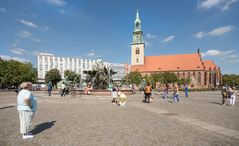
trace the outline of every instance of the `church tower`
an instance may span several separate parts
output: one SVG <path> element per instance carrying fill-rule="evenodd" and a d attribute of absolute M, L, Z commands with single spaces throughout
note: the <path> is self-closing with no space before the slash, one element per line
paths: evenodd
<path fill-rule="evenodd" d="M 136 19 L 134 25 L 133 38 L 131 46 L 131 65 L 144 65 L 144 51 L 145 45 L 143 41 L 143 33 L 141 29 L 141 22 L 139 18 L 139 13 L 137 9 L 136 15 Z"/>

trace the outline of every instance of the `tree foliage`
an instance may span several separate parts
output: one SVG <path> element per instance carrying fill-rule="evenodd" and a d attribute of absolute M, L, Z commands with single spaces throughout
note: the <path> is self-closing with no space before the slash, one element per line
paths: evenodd
<path fill-rule="evenodd" d="M 9 87 L 15 87 L 15 88 L 19 86 L 19 84 L 25 81 L 36 82 L 37 78 L 37 70 L 35 69 L 31 63 L 23 63 L 16 61 L 12 60 L 8 61 L 6 60 L 2 60 L 0 57 L 0 80 L 2 88 Z"/>
<path fill-rule="evenodd" d="M 81 76 L 75 72 L 74 71 L 66 70 L 64 72 L 64 77 L 68 79 L 67 80 L 74 82 L 75 80 L 75 83 L 80 83 L 80 80 Z"/>
<path fill-rule="evenodd" d="M 45 78 L 45 82 L 47 83 L 51 81 L 53 86 L 57 85 L 57 81 L 58 83 L 61 79 L 61 76 L 59 70 L 55 69 L 52 69 L 46 73 Z"/>
<path fill-rule="evenodd" d="M 234 85 L 238 87 L 239 85 L 239 75 L 231 74 L 226 74 L 222 76 L 223 84 L 225 85 L 226 84 L 230 86 L 230 85 Z"/>
<path fill-rule="evenodd" d="M 132 84 L 136 84 L 138 86 L 143 80 L 143 79 L 140 73 L 136 71 L 135 72 L 131 72 L 125 77 L 126 83 Z"/>
<path fill-rule="evenodd" d="M 192 81 L 191 78 L 180 78 L 182 79 L 178 79 L 178 81 L 179 85 L 183 85 L 188 84 L 188 86 L 191 82 Z"/>
<path fill-rule="evenodd" d="M 178 81 L 178 80 L 177 76 L 173 73 L 169 72 L 164 72 L 162 75 L 162 83 L 166 83 L 164 84 L 170 83 L 174 83 Z"/>
<path fill-rule="evenodd" d="M 154 73 L 149 76 L 147 75 L 144 77 L 143 77 L 147 83 L 150 83 L 154 88 L 156 86 L 156 82 L 162 82 L 163 80 L 163 74 L 161 73 Z"/>

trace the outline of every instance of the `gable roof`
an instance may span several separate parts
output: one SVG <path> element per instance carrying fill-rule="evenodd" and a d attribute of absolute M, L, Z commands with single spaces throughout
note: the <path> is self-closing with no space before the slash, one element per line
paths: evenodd
<path fill-rule="evenodd" d="M 132 65 L 131 67 L 131 71 L 148 72 L 168 71 L 179 71 L 204 70 L 204 68 L 202 60 L 200 54 L 196 53 L 192 54 L 183 54 L 169 55 L 151 56 L 145 56 L 144 59 L 144 65 Z"/>
<path fill-rule="evenodd" d="M 218 68 L 218 66 L 211 60 L 204 60 L 203 63 L 205 67 L 205 70 L 217 70 Z"/>

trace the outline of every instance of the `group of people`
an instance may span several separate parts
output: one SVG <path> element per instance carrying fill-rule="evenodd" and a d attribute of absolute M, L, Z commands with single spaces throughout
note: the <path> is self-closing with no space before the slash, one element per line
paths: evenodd
<path fill-rule="evenodd" d="M 20 132 L 22 135 L 23 139 L 29 138 L 33 138 L 34 137 L 33 133 L 30 132 L 30 128 L 32 124 L 32 120 L 37 109 L 37 98 L 31 94 L 32 87 L 32 83 L 30 82 L 22 82 L 19 87 L 20 91 L 18 92 L 17 99 L 17 109 L 19 114 L 20 124 Z M 112 99 L 112 103 L 116 104 L 119 106 L 126 106 L 126 99 L 127 99 L 125 94 L 119 90 L 118 86 L 114 86 L 113 84 L 109 84 L 109 89 L 111 92 Z M 229 100 L 229 104 L 230 106 L 234 106 L 237 94 L 235 86 L 224 86 L 221 91 L 222 95 L 222 105 L 225 105 L 227 99 Z M 152 102 L 153 88 L 148 82 L 144 89 L 144 102 L 148 103 Z M 172 88 L 173 92 L 173 103 L 179 102 L 178 84 L 173 84 Z M 165 99 L 168 97 L 169 87 L 166 83 L 164 90 L 164 93 L 163 98 Z M 91 85 L 89 83 L 85 91 L 85 94 L 89 94 L 90 90 L 92 90 Z M 48 85 L 48 92 L 49 96 L 51 95 L 52 85 L 51 81 Z M 62 86 L 62 96 L 64 95 L 65 83 L 63 83 Z M 185 92 L 185 93 L 186 98 L 189 94 Z"/>
<path fill-rule="evenodd" d="M 67 95 L 69 91 L 68 91 L 66 87 L 66 83 L 64 82 L 63 82 L 60 87 L 60 93 L 61 97 L 66 95 L 66 93 Z M 51 81 L 50 80 L 47 84 L 48 94 L 48 96 L 51 96 L 51 91 L 52 93 L 53 86 Z"/>
<path fill-rule="evenodd" d="M 153 86 L 151 86 L 148 82 L 144 89 L 144 98 L 143 102 L 149 103 L 152 102 L 153 96 L 154 98 L 153 94 L 154 96 L 154 91 Z M 179 92 L 178 86 L 177 84 L 173 84 L 172 88 L 173 92 L 173 103 L 175 103 L 179 102 L 179 94 L 178 90 Z M 164 90 L 163 99 L 167 99 L 168 98 L 169 90 L 169 86 L 167 83 L 164 87 Z M 187 98 L 188 96 L 188 89 L 186 94 L 185 92 Z"/>
<path fill-rule="evenodd" d="M 223 86 L 221 93 L 222 95 L 222 105 L 226 105 L 226 101 L 228 98 L 229 102 L 229 106 L 234 106 L 236 98 L 237 93 L 236 88 L 235 86 Z"/>
<path fill-rule="evenodd" d="M 124 106 L 125 108 L 126 104 L 126 95 L 122 92 L 119 90 L 118 86 L 112 86 L 112 84 L 109 85 L 109 90 L 111 91 L 112 101 L 112 103 L 122 107 Z"/>

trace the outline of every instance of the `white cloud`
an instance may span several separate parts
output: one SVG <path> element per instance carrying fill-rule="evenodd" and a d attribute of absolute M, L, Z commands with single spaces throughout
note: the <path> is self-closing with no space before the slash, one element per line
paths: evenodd
<path fill-rule="evenodd" d="M 65 11 L 61 9 L 60 11 L 59 9 L 59 13 L 64 14 L 65 14 Z"/>
<path fill-rule="evenodd" d="M 217 50 L 209 50 L 203 53 L 201 53 L 202 57 L 218 57 L 222 60 L 224 60 L 230 62 L 237 62 L 238 58 L 239 58 L 239 54 L 234 50 L 223 51 Z"/>
<path fill-rule="evenodd" d="M 27 38 L 31 36 L 32 34 L 29 32 L 24 30 L 19 32 L 18 31 L 18 36 L 25 38 Z"/>
<path fill-rule="evenodd" d="M 34 23 L 34 22 L 22 19 L 19 20 L 18 18 L 18 21 L 23 24 L 30 27 L 35 28 L 37 28 L 42 31 L 47 32 L 45 31 L 49 30 L 49 27 L 47 26 L 41 26 Z"/>
<path fill-rule="evenodd" d="M 17 54 L 18 55 L 22 55 L 29 54 L 26 50 L 19 48 L 13 48 L 9 50 L 12 51 L 10 52 Z"/>
<path fill-rule="evenodd" d="M 193 35 L 197 38 L 202 38 L 207 34 L 202 31 L 201 31 Z"/>
<path fill-rule="evenodd" d="M 220 10 L 221 11 L 223 11 L 228 10 L 231 5 L 236 3 L 237 2 L 239 1 L 237 0 L 198 0 L 198 8 L 205 9 L 207 10 L 212 8 L 216 8 Z"/>
<path fill-rule="evenodd" d="M 92 50 L 86 55 L 90 57 L 97 55 L 96 54 L 95 50 Z"/>
<path fill-rule="evenodd" d="M 40 28 L 42 29 L 41 30 L 45 32 L 49 30 L 49 27 L 48 26 L 44 26 Z"/>
<path fill-rule="evenodd" d="M 238 63 L 239 61 L 239 59 L 234 59 L 236 60 L 231 60 L 228 62 L 234 63 Z"/>
<path fill-rule="evenodd" d="M 170 35 L 172 36 L 169 36 L 162 40 L 161 42 L 165 43 L 170 42 L 176 37 L 174 35 Z"/>
<path fill-rule="evenodd" d="M 19 21 L 19 22 L 27 26 L 35 28 L 39 28 L 37 27 L 39 26 L 34 23 L 33 22 L 22 19 L 20 20 Z"/>
<path fill-rule="evenodd" d="M 229 32 L 233 30 L 234 27 L 230 25 L 226 25 L 228 26 L 224 26 L 216 28 L 208 32 L 205 32 L 201 31 L 193 35 L 195 37 L 200 39 L 201 38 L 202 38 L 206 36 L 219 36 L 224 35 L 224 34 Z"/>
<path fill-rule="evenodd" d="M 21 58 L 17 57 L 13 57 L 5 55 L 0 55 L 0 59 L 1 58 L 5 60 L 15 60 L 21 62 L 29 62 L 31 61 Z"/>
<path fill-rule="evenodd" d="M 12 43 L 11 46 L 15 47 L 19 44 L 16 43 Z"/>
<path fill-rule="evenodd" d="M 5 12 L 7 10 L 3 8 L 0 8 L 1 13 L 2 12 Z"/>
<path fill-rule="evenodd" d="M 35 56 L 36 56 L 40 54 L 41 52 L 42 51 L 38 51 L 36 50 L 31 53 Z"/>
<path fill-rule="evenodd" d="M 35 50 L 31 52 L 21 48 L 14 48 L 10 49 L 11 52 L 18 55 L 31 55 L 29 56 L 33 55 L 36 56 L 40 54 L 41 52 L 42 51 Z"/>
<path fill-rule="evenodd" d="M 227 55 L 231 54 L 235 52 L 235 50 L 230 50 L 226 51 L 223 51 L 224 56 L 225 55 Z"/>
<path fill-rule="evenodd" d="M 147 40 L 144 40 L 145 46 L 147 47 L 151 46 L 151 42 Z"/>
<path fill-rule="evenodd" d="M 222 55 L 222 52 L 218 50 L 209 50 L 204 53 L 201 53 L 202 57 L 209 56 L 218 56 Z"/>
<path fill-rule="evenodd" d="M 205 9 L 209 9 L 216 6 L 220 4 L 221 0 L 201 0 L 203 1 L 199 1 L 198 6 Z"/>
<path fill-rule="evenodd" d="M 33 39 L 34 42 L 39 43 L 42 41 L 39 39 L 35 39 L 37 38 Z"/>
<path fill-rule="evenodd" d="M 233 26 L 229 25 L 227 26 L 225 26 L 214 29 L 208 33 L 208 35 L 213 36 L 219 36 L 231 31 L 233 28 Z"/>
<path fill-rule="evenodd" d="M 149 33 L 146 35 L 146 38 L 151 39 L 156 37 L 156 36 Z"/>
<path fill-rule="evenodd" d="M 235 54 L 230 54 L 232 55 L 228 55 L 227 58 L 231 59 L 235 59 L 239 57 Z"/>
<path fill-rule="evenodd" d="M 60 6 L 63 6 L 67 3 L 63 0 L 46 0 L 46 2 Z"/>

